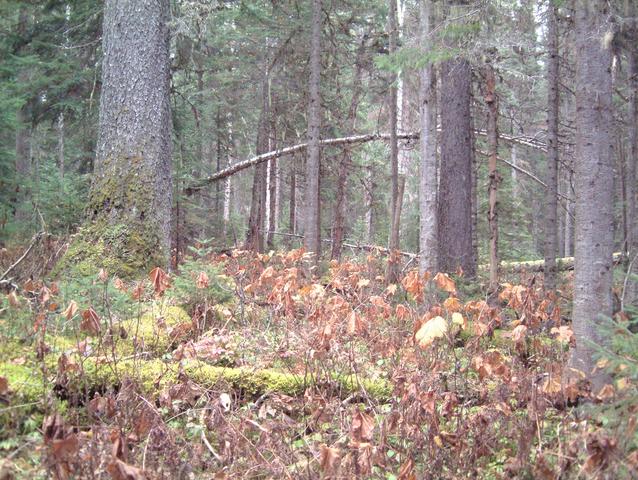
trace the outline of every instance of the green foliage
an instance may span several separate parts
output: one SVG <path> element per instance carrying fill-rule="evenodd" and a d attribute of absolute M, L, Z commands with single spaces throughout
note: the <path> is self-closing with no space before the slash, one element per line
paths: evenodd
<path fill-rule="evenodd" d="M 190 310 L 198 305 L 205 305 L 212 306 L 227 302 L 233 297 L 234 291 L 232 280 L 221 273 L 218 266 L 214 265 L 206 259 L 212 249 L 209 245 L 213 240 L 198 240 L 199 247 L 188 247 L 191 253 L 180 266 L 179 275 L 175 277 L 169 295 L 179 303 L 185 306 Z"/>

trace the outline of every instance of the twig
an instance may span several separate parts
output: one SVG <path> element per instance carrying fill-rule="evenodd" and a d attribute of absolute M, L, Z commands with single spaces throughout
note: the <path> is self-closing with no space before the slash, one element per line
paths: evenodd
<path fill-rule="evenodd" d="M 46 232 L 42 231 L 34 235 L 29 246 L 20 258 L 3 273 L 0 277 L 0 281 L 4 280 L 14 268 L 22 262 L 27 256 L 35 245 L 39 240 Z"/>

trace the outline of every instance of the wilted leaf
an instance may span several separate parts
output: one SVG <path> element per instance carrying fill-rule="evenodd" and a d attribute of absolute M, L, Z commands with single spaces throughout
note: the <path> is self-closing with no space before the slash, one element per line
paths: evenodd
<path fill-rule="evenodd" d="M 133 290 L 132 294 L 132 298 L 135 300 L 140 300 L 144 293 L 144 283 L 141 281 L 139 281 Z"/>
<path fill-rule="evenodd" d="M 395 316 L 400 320 L 405 320 L 409 315 L 409 310 L 405 305 L 401 304 L 397 304 L 395 308 Z"/>
<path fill-rule="evenodd" d="M 392 296 L 396 294 L 397 289 L 397 285 L 395 284 L 391 284 L 386 288 L 386 292 L 388 296 Z"/>
<path fill-rule="evenodd" d="M 398 480 L 416 480 L 416 477 L 414 473 L 414 462 L 412 458 L 408 458 L 401 466 L 399 470 L 398 476 Z"/>
<path fill-rule="evenodd" d="M 147 478 L 142 469 L 132 466 L 118 459 L 116 459 L 108 465 L 107 468 L 108 473 L 110 474 L 113 480 L 144 480 Z"/>
<path fill-rule="evenodd" d="M 612 384 L 607 384 L 603 386 L 603 387 L 598 393 L 596 396 L 600 401 L 607 401 L 611 399 L 615 396 L 615 390 Z"/>
<path fill-rule="evenodd" d="M 100 331 L 100 321 L 99 317 L 93 308 L 89 307 L 90 308 L 82 312 L 82 320 L 80 324 L 80 330 L 91 335 L 97 335 Z"/>
<path fill-rule="evenodd" d="M 437 316 L 427 321 L 419 328 L 415 334 L 415 340 L 421 348 L 426 348 L 432 344 L 436 338 L 441 338 L 446 334 L 448 329 L 447 322 L 442 316 Z"/>
<path fill-rule="evenodd" d="M 169 287 L 169 278 L 167 274 L 164 270 L 159 267 L 155 267 L 150 273 L 150 279 L 154 289 L 156 295 L 161 296 L 165 290 Z"/>
<path fill-rule="evenodd" d="M 196 282 L 197 289 L 201 289 L 208 288 L 209 284 L 209 278 L 206 272 L 201 271 L 198 275 Z"/>
<path fill-rule="evenodd" d="M 103 282 L 104 282 L 108 279 L 108 275 L 107 271 L 103 268 L 102 267 L 99 271 L 98 275 L 98 279 Z"/>
<path fill-rule="evenodd" d="M 6 377 L 0 377 L 0 395 L 7 395 L 9 390 L 8 387 L 8 381 Z"/>
<path fill-rule="evenodd" d="M 452 315 L 452 323 L 461 326 L 462 330 L 466 330 L 468 326 L 468 323 L 461 313 L 455 311 Z"/>
<path fill-rule="evenodd" d="M 326 477 L 335 473 L 336 473 L 340 460 L 340 450 L 337 448 L 329 447 L 325 444 L 320 446 L 320 462 L 321 470 Z"/>
<path fill-rule="evenodd" d="M 20 301 L 15 291 L 12 291 L 12 292 L 8 294 L 8 299 L 9 303 L 12 307 L 16 308 L 20 307 Z"/>
<path fill-rule="evenodd" d="M 347 333 L 351 335 L 357 334 L 361 333 L 364 329 L 364 324 L 363 324 L 361 316 L 353 310 L 348 316 L 347 321 Z"/>
<path fill-rule="evenodd" d="M 126 286 L 122 280 L 118 277 L 114 279 L 114 286 L 118 291 L 125 292 L 126 290 Z"/>
<path fill-rule="evenodd" d="M 434 279 L 433 279 L 439 289 L 448 292 L 452 293 L 456 291 L 455 282 L 446 274 L 440 272 L 435 275 Z"/>
<path fill-rule="evenodd" d="M 411 270 L 402 280 L 401 282 L 406 291 L 412 295 L 417 301 L 420 301 L 422 297 L 423 287 L 424 287 L 422 279 L 419 275 L 418 270 Z"/>
<path fill-rule="evenodd" d="M 527 326 L 523 325 L 517 325 L 511 333 L 511 337 L 514 342 L 518 344 L 525 340 L 527 332 Z"/>
<path fill-rule="evenodd" d="M 71 300 L 71 301 L 67 307 L 62 313 L 62 315 L 64 315 L 67 320 L 71 320 L 75 315 L 77 313 L 78 307 L 77 302 L 76 304 L 75 300 Z"/>
<path fill-rule="evenodd" d="M 557 335 L 558 340 L 563 343 L 570 343 L 573 338 L 573 330 L 568 326 L 561 326 L 559 327 L 554 327 L 551 329 L 551 333 Z"/>
<path fill-rule="evenodd" d="M 372 439 L 375 423 L 373 418 L 369 415 L 356 409 L 353 415 L 353 417 L 350 434 L 351 439 L 356 442 L 368 442 Z"/>
<path fill-rule="evenodd" d="M 458 312 L 461 310 L 461 306 L 460 302 L 457 297 L 452 296 L 448 298 L 443 302 L 443 305 L 449 313 L 450 312 Z"/>

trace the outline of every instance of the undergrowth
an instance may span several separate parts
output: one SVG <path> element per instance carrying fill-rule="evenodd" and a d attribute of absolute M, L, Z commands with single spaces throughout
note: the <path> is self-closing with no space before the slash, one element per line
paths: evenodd
<path fill-rule="evenodd" d="M 215 256 L 202 243 L 174 275 L 155 268 L 143 282 L 125 282 L 102 270 L 96 277 L 57 282 L 30 280 L 2 297 L 0 332 L 0 449 L 2 478 L 275 478 L 523 478 L 634 478 L 638 461 L 636 427 L 638 341 L 626 316 L 608 321 L 606 335 L 613 339 L 608 350 L 601 351 L 599 367 L 609 369 L 615 382 L 593 396 L 585 379 L 570 382 L 563 375 L 573 335 L 565 314 L 569 299 L 568 283 L 558 295 L 545 292 L 534 273 L 502 285 L 497 297 L 484 297 L 474 283 L 442 274 L 431 277 L 407 270 L 397 286 L 384 283 L 385 260 L 373 253 L 361 259 L 328 264 L 319 277 L 301 249 L 265 255 L 239 251 Z"/>

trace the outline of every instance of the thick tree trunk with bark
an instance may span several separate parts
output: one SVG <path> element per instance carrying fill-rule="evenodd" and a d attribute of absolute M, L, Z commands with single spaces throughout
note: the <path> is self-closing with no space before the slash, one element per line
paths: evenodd
<path fill-rule="evenodd" d="M 438 206 L 439 267 L 442 271 L 455 272 L 460 266 L 469 278 L 475 276 L 476 268 L 472 242 L 472 153 L 470 101 L 471 97 L 471 69 L 468 61 L 460 58 L 444 61 L 441 67 L 441 126 L 442 130 L 440 180 Z"/>
<path fill-rule="evenodd" d="M 548 8 L 548 29 L 547 33 L 548 43 L 547 80 L 548 85 L 547 136 L 547 171 L 546 176 L 547 194 L 545 203 L 544 256 L 545 260 L 544 277 L 544 287 L 550 291 L 556 288 L 556 259 L 558 248 L 558 229 L 557 214 L 558 202 L 557 198 L 558 190 L 558 136 L 559 114 L 559 49 L 558 45 L 557 8 L 553 1 L 550 1 Z"/>
<path fill-rule="evenodd" d="M 602 0 L 576 0 L 576 47 L 577 52 L 576 93 L 576 210 L 575 263 L 573 327 L 576 338 L 576 346 L 572 353 L 571 366 L 589 375 L 596 390 L 606 382 L 606 376 L 599 370 L 594 372 L 594 344 L 603 344 L 599 327 L 601 317 L 612 317 L 612 285 L 614 165 L 613 154 L 612 78 L 611 26 L 607 22 L 610 13 L 608 3 Z"/>
<path fill-rule="evenodd" d="M 495 293 L 498 289 L 498 272 L 499 266 L 498 243 L 498 224 L 497 193 L 501 178 L 497 168 L 498 146 L 498 98 L 496 92 L 496 78 L 492 64 L 488 63 L 485 69 L 485 102 L 488 108 L 488 122 L 487 126 L 488 148 L 488 170 L 489 174 L 488 197 L 488 219 L 490 239 L 489 250 L 490 254 L 489 269 L 489 291 Z"/>
<path fill-rule="evenodd" d="M 78 269 L 79 273 L 88 273 L 101 266 L 118 275 L 136 275 L 155 265 L 166 266 L 169 260 L 172 196 L 171 155 L 172 146 L 169 95 L 169 36 L 168 25 L 170 10 L 169 0 L 107 0 L 104 7 L 102 81 L 99 117 L 99 127 L 94 176 L 88 207 L 89 222 L 67 252 L 67 257 Z"/>
<path fill-rule="evenodd" d="M 312 27 L 311 36 L 308 123 L 308 152 L 306 168 L 305 212 L 304 225 L 304 245 L 307 251 L 315 253 L 318 259 L 321 252 L 320 223 L 320 161 L 321 157 L 320 142 L 321 118 L 320 91 L 321 56 L 322 6 L 322 0 L 312 0 Z"/>
<path fill-rule="evenodd" d="M 419 241 L 420 258 L 419 256 L 419 268 L 420 273 L 430 272 L 435 273 L 438 269 L 437 207 L 437 185 L 438 187 L 436 152 L 436 82 L 433 64 L 427 64 L 419 72 L 420 80 L 419 95 L 420 117 L 420 170 L 419 193 L 419 216 L 420 220 Z M 429 37 L 430 33 L 431 0 L 420 0 L 420 44 L 422 51 L 426 53 L 431 51 L 432 43 Z"/>
<path fill-rule="evenodd" d="M 625 172 L 626 220 L 626 247 L 628 254 L 630 278 L 626 289 L 623 293 L 623 305 L 636 305 L 638 298 L 638 282 L 634 277 L 638 272 L 638 216 L 636 196 L 636 189 L 638 161 L 638 22 L 637 18 L 638 10 L 635 1 L 628 1 L 626 16 L 630 21 L 627 43 L 629 46 L 627 54 L 627 70 L 629 77 L 629 86 L 630 92 L 628 110 L 628 127 L 629 149 L 626 156 Z"/>

